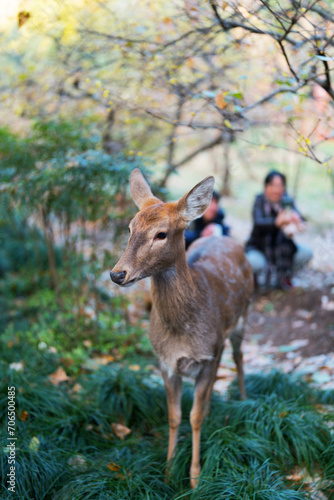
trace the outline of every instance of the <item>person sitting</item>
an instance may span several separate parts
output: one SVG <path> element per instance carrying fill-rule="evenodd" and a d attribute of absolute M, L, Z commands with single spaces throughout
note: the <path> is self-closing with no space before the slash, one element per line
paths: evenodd
<path fill-rule="evenodd" d="M 292 238 L 295 233 L 303 229 L 305 219 L 301 215 L 297 209 L 293 200 L 286 195 L 286 176 L 278 171 L 274 170 L 268 173 L 264 181 L 264 192 L 256 197 L 253 209 L 253 228 L 249 239 L 246 244 L 246 253 L 254 272 L 256 284 L 266 285 L 270 279 L 270 285 L 278 288 L 289 289 L 293 288 L 291 281 L 293 272 L 302 267 L 312 258 L 312 250 L 307 246 L 295 243 Z"/>
<path fill-rule="evenodd" d="M 225 213 L 219 205 L 220 194 L 214 190 L 212 199 L 205 213 L 191 224 L 190 228 L 185 231 L 186 249 L 195 240 L 200 237 L 224 235 L 229 235 L 229 227 L 224 224 Z"/>

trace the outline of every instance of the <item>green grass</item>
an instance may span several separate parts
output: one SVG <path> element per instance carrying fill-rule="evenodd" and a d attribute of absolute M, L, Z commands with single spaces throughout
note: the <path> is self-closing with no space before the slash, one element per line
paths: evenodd
<path fill-rule="evenodd" d="M 316 405 L 323 395 L 290 376 L 275 372 L 267 376 L 249 376 L 246 380 L 250 398 L 239 402 L 236 388 L 233 383 L 227 400 L 214 393 L 211 414 L 203 425 L 202 442 L 202 473 L 197 490 L 189 491 L 189 469 L 191 454 L 191 433 L 189 418 L 193 388 L 185 386 L 183 401 L 183 420 L 181 425 L 179 442 L 170 481 L 164 482 L 165 457 L 168 438 L 167 411 L 163 385 L 159 377 L 146 370 L 135 372 L 127 368 L 126 363 L 109 365 L 91 373 L 83 373 L 57 387 L 50 384 L 48 376 L 61 362 L 56 356 L 43 352 L 26 351 L 30 361 L 22 372 L 11 371 L 7 365 L 15 356 L 15 346 L 10 350 L 14 355 L 1 363 L 1 421 L 2 437 L 5 444 L 7 386 L 15 385 L 17 412 L 17 456 L 16 495 L 3 491 L 1 498 L 34 499 L 164 499 L 199 498 L 241 500 L 284 500 L 308 498 L 301 481 L 292 485 L 284 478 L 297 466 L 308 468 L 310 474 L 316 473 L 323 476 L 321 488 L 329 488 L 334 478 L 334 440 L 327 424 L 334 417 L 327 412 L 318 412 Z M 113 422 L 123 423 L 131 428 L 131 434 L 123 440 L 114 435 L 109 425 Z M 1 477 L 6 478 L 8 466 L 6 448 L 1 449 Z M 71 390 L 75 382 L 81 384 L 83 390 L 77 394 Z M 110 471 L 109 463 L 116 464 L 118 470 Z M 28 412 L 27 420 L 21 420 L 22 412 Z M 37 437 L 37 446 L 31 441 Z M 21 349 L 16 354 L 23 355 Z"/>

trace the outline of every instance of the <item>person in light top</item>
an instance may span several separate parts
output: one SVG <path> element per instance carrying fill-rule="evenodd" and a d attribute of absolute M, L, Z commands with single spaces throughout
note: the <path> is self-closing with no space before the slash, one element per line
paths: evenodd
<path fill-rule="evenodd" d="M 267 174 L 264 183 L 264 192 L 256 197 L 253 208 L 253 226 L 250 237 L 246 244 L 246 253 L 253 269 L 257 284 L 263 284 L 264 276 L 269 269 L 270 274 L 275 274 L 274 283 L 270 283 L 278 288 L 288 289 L 292 288 L 291 278 L 295 270 L 304 266 L 312 257 L 312 251 L 308 246 L 295 243 L 293 239 L 294 234 L 304 229 L 304 219 L 296 207 L 293 199 L 288 196 L 286 190 L 286 177 L 279 171 L 273 170 Z"/>

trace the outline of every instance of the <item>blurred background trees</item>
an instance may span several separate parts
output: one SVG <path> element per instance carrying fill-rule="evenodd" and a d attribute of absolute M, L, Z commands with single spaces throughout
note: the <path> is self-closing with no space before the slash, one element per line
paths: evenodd
<path fill-rule="evenodd" d="M 146 155 L 155 161 L 159 183 L 164 186 L 171 175 L 204 151 L 215 150 L 222 193 L 230 194 L 234 152 L 239 151 L 240 162 L 246 162 L 249 175 L 254 171 L 253 163 L 265 148 L 270 147 L 270 155 L 280 154 L 275 149 L 285 147 L 298 155 L 307 157 L 326 173 L 331 167 L 331 152 L 327 143 L 333 138 L 333 16 L 330 1 L 297 2 L 231 1 L 178 0 L 172 3 L 145 1 L 135 4 L 130 1 L 92 2 L 68 0 L 62 3 L 31 0 L 26 6 L 28 10 L 13 9 L 3 42 L 1 57 L 3 72 L 1 91 L 2 116 L 16 123 L 19 116 L 23 122 L 39 119 L 76 118 L 92 125 L 105 151 L 109 153 L 120 152 L 129 155 Z"/>

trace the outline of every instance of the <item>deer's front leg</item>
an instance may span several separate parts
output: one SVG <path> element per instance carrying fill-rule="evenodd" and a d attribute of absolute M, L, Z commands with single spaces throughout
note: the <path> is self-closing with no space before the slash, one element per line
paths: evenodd
<path fill-rule="evenodd" d="M 213 382 L 216 372 L 216 367 L 215 363 L 205 365 L 199 374 L 196 379 L 194 401 L 190 416 L 190 420 L 192 428 L 192 458 L 190 470 L 190 484 L 193 489 L 196 486 L 201 469 L 200 462 L 200 445 L 201 429 L 202 423 L 206 414 L 207 406 L 210 404 Z"/>
<path fill-rule="evenodd" d="M 178 430 L 181 420 L 181 407 L 182 385 L 182 380 L 181 376 L 174 374 L 168 377 L 168 373 L 164 370 L 162 370 L 162 373 L 164 380 L 167 398 L 168 411 L 169 425 L 169 441 L 167 459 L 168 463 L 174 455 L 178 436 Z M 167 464 L 166 474 L 169 475 L 169 469 Z"/>

